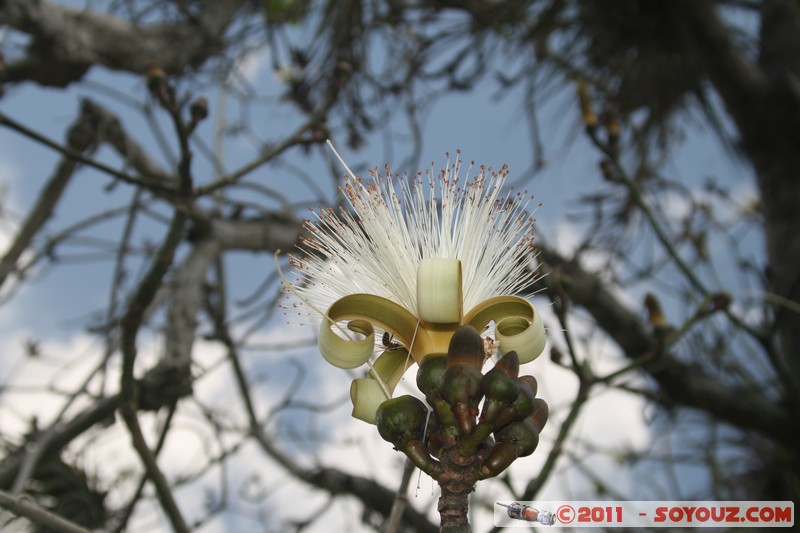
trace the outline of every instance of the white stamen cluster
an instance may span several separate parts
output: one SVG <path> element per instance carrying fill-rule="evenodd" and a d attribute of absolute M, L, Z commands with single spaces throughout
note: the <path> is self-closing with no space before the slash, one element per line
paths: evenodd
<path fill-rule="evenodd" d="M 437 175 L 432 169 L 411 178 L 394 176 L 387 167 L 384 174 L 371 169 L 369 182 L 351 175 L 342 190 L 353 211 L 326 209 L 315 213 L 317 220 L 305 222 L 309 236 L 302 243 L 303 257 L 292 257 L 292 265 L 302 278 L 294 290 L 322 311 L 336 300 L 348 294 L 367 293 L 384 297 L 417 314 L 416 291 L 417 267 L 423 258 L 457 258 L 462 264 L 464 311 L 493 296 L 514 294 L 535 280 L 530 265 L 534 252 L 533 243 L 534 220 L 527 211 L 532 198 L 525 193 L 502 194 L 502 186 L 509 172 L 506 164 L 498 171 L 481 166 L 478 174 L 470 179 L 471 164 L 464 185 L 460 185 L 461 160 L 451 165 L 448 155 L 447 166 Z"/>

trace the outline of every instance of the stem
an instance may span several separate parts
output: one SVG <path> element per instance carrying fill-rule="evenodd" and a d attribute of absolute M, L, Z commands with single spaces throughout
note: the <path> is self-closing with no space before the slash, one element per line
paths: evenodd
<path fill-rule="evenodd" d="M 481 454 L 467 452 L 462 444 L 457 443 L 448 449 L 443 450 L 440 454 L 441 471 L 435 478 L 440 487 L 441 493 L 438 505 L 440 516 L 440 533 L 471 533 L 471 528 L 468 520 L 469 504 L 469 494 L 474 491 L 477 480 L 477 467 L 482 460 Z"/>
<path fill-rule="evenodd" d="M 440 533 L 470 533 L 471 529 L 468 520 L 468 514 L 469 506 L 468 497 L 473 488 L 465 489 L 462 483 L 440 483 L 441 493 L 438 506 L 441 524 L 440 529 Z"/>

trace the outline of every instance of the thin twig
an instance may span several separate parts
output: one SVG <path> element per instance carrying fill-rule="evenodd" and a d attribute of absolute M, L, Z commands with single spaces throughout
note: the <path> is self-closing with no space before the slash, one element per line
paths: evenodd
<path fill-rule="evenodd" d="M 46 146 L 55 150 L 69 158 L 101 171 L 131 185 L 147 188 L 155 192 L 165 193 L 171 195 L 176 192 L 174 186 L 165 183 L 156 177 L 148 176 L 134 177 L 87 157 L 40 134 L 0 112 L 0 125 L 8 127 Z"/>

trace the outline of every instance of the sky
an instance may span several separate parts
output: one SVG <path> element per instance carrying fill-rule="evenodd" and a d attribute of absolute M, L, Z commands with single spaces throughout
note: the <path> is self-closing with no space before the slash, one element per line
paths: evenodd
<path fill-rule="evenodd" d="M 84 378 L 95 368 L 103 344 L 83 327 L 108 303 L 111 261 L 67 261 L 59 268 L 37 268 L 30 282 L 0 304 L 0 387 L 23 384 L 16 392 L 0 395 L 0 426 L 3 432 L 24 431 L 30 415 L 36 414 L 43 424 L 63 407 L 63 392 Z M 271 419 L 269 428 L 285 439 L 291 454 L 306 465 L 325 464 L 395 485 L 402 465 L 398 454 L 370 426 L 350 418 L 346 396 L 353 374 L 325 365 L 314 347 L 296 349 L 247 351 L 245 365 L 261 380 L 252 388 L 262 412 L 282 401 L 299 362 L 305 366 L 305 380 L 295 392 L 298 399 L 324 403 L 338 402 L 339 407 L 323 416 L 310 417 L 291 411 Z M 511 168 L 511 181 L 531 168 L 533 158 L 527 123 L 520 119 L 519 88 L 496 99 L 497 85 L 485 81 L 472 93 L 455 93 L 435 103 L 423 123 L 425 141 L 419 164 L 441 166 L 447 153 L 460 148 L 464 161 Z M 585 141 L 573 92 L 567 89 L 542 103 L 540 121 L 547 165 L 524 185 L 542 205 L 537 212 L 539 238 L 567 254 L 578 244 L 581 231 L 567 215 L 574 210 L 576 194 L 603 186 L 596 167 L 599 157 Z M 199 528 L 204 532 L 243 530 L 274 518 L 301 519 L 313 511 L 322 515 L 311 531 L 361 530 L 358 506 L 347 501 L 328 510 L 326 497 L 294 482 L 252 443 L 242 443 L 227 468 L 227 486 L 237 497 L 233 509 Z M 82 97 L 89 96 L 114 109 L 143 145 L 158 152 L 157 141 L 140 115 L 98 89 L 101 84 L 131 94 L 138 103 L 148 100 L 143 79 L 96 69 L 88 76 L 95 86 L 71 87 L 64 91 L 25 86 L 12 88 L 0 101 L 1 111 L 54 139 L 62 139 Z M 622 392 L 599 391 L 578 419 L 574 442 L 590 442 L 597 451 L 583 457 L 585 467 L 602 479 L 614 479 L 621 494 L 637 490 L 636 472 L 624 471 L 607 450 L 645 450 L 653 442 L 644 401 Z M 201 377 L 195 388 L 200 402 L 187 401 L 161 459 L 169 476 L 197 476 L 197 465 L 220 451 L 220 441 L 232 446 L 235 432 L 214 436 L 203 421 L 204 408 L 228 414 L 231 426 L 244 426 L 231 373 L 215 371 Z M 4 127 L 0 132 L 0 247 L 5 249 L 16 226 L 50 175 L 58 159 L 57 155 Z M 664 170 L 676 179 L 687 181 L 710 175 L 723 176 L 742 203 L 754 195 L 750 170 L 721 147 L 711 132 L 692 127 Z M 550 361 L 547 353 L 522 370 L 538 377 L 541 397 L 551 406 L 551 419 L 536 454 L 514 464 L 511 471 L 517 489 L 538 472 L 576 393 L 575 377 Z M 93 211 L 126 206 L 133 191 L 121 183 L 105 191 L 111 180 L 89 168 L 76 174 L 47 228 L 50 236 Z M 251 129 L 262 139 L 277 138 L 296 127 L 296 114 L 275 109 L 279 87 L 270 67 L 269 50 L 263 49 L 244 60 L 241 75 L 266 96 L 270 106 L 249 107 Z M 395 171 L 413 173 L 417 168 L 401 168 L 412 148 L 397 134 L 388 147 L 378 135 L 354 154 L 332 133 L 343 158 L 358 172 L 388 162 Z M 118 464 L 117 472 L 135 472 L 138 460 L 127 448 L 127 436 L 118 422 L 115 430 L 95 433 L 84 445 L 91 446 L 90 467 L 99 471 L 105 464 Z M 234 294 L 240 298 L 252 292 L 271 270 L 271 255 L 235 254 L 228 264 Z M 594 495 L 584 475 L 561 465 L 540 496 L 544 501 Z M 200 475 L 201 482 L 177 492 L 179 503 L 189 516 L 200 517 L 205 504 L 221 495 L 210 494 L 223 472 L 218 467 Z M 586 348 L 597 371 L 611 371 L 624 363 L 609 341 L 578 320 L 572 326 L 588 339 Z M 264 344 L 309 340 L 313 334 L 312 328 L 286 324 L 280 315 L 260 328 L 253 338 Z M 298 203 L 316 200 L 314 191 L 274 169 L 257 170 L 252 179 L 275 187 Z M 335 192 L 326 159 L 316 153 L 309 157 L 291 157 L 291 163 L 314 178 L 330 199 Z M 241 113 L 235 100 L 207 87 L 212 113 L 198 133 L 209 145 L 213 144 L 213 119 L 222 106 L 232 118 Z M 234 170 L 254 156 L 254 146 L 245 139 L 230 139 L 224 144 L 225 168 Z M 422 475 L 418 489 L 412 488 L 412 504 L 436 515 L 431 481 Z M 137 531 L 168 531 L 165 520 L 143 504 L 135 522 Z M 141 367 L 155 362 L 163 350 L 154 331 L 141 335 Z M 194 352 L 199 367 L 209 368 L 224 357 L 220 347 L 201 341 Z M 499 484 L 482 483 L 476 496 L 483 502 L 510 497 Z M 549 302 L 539 296 L 533 300 L 545 317 L 555 343 L 559 336 Z M 91 235 L 112 240 L 120 235 L 119 220 L 95 227 Z M 215 172 L 199 154 L 194 160 L 198 180 L 210 180 Z M 42 353 L 36 361 L 27 360 L 23 350 L 34 341 Z M 137 228 L 140 236 L 159 231 L 157 222 L 145 221 Z M 490 526 L 491 512 L 475 516 L 477 530 Z M 125 476 L 115 479 L 100 477 L 110 487 L 131 485 Z M 641 307 L 639 293 L 623 295 L 632 308 Z M 107 148 L 97 152 L 99 161 L 117 163 Z M 112 503 L 123 501 L 128 489 L 111 492 Z M 145 417 L 145 428 L 155 431 L 159 417 Z M 411 373 L 398 391 L 411 390 Z M 262 505 L 242 503 L 266 495 Z M 43 394 L 36 385 L 46 385 L 52 390 Z M 164 213 L 163 207 L 155 203 L 152 209 Z M 169 131 L 164 116 L 157 120 Z M 86 404 L 79 401 L 70 412 Z M 676 214 L 686 205 L 675 205 Z"/>

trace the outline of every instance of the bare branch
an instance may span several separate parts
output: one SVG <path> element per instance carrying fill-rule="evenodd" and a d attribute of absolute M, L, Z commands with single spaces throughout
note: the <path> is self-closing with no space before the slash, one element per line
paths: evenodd
<path fill-rule="evenodd" d="M 797 445 L 797 436 L 792 429 L 793 416 L 774 405 L 736 388 L 727 386 L 704 374 L 700 367 L 681 362 L 669 353 L 663 353 L 656 338 L 648 331 L 638 316 L 619 301 L 599 277 L 587 271 L 575 260 L 568 260 L 547 247 L 540 247 L 541 257 L 548 265 L 558 266 L 562 273 L 563 287 L 574 303 L 585 308 L 599 325 L 620 347 L 629 359 L 636 360 L 647 355 L 657 354 L 653 361 L 643 364 L 642 368 L 660 384 L 666 402 L 704 410 L 718 418 L 743 429 L 758 431 L 791 447 Z"/>
<path fill-rule="evenodd" d="M 66 533 L 90 533 L 90 531 L 52 513 L 34 502 L 31 498 L 24 496 L 13 495 L 1 490 L 0 491 L 0 506 L 4 507 L 16 515 L 25 517 L 37 524 L 54 530 L 54 531 Z"/>
<path fill-rule="evenodd" d="M 222 49 L 224 34 L 238 13 L 247 3 L 243 0 L 214 0 L 205 2 L 202 11 L 195 17 L 181 22 L 158 24 L 141 27 L 118 18 L 93 11 L 42 1 L 7 0 L 0 7 L 0 23 L 30 34 L 33 38 L 26 58 L 6 66 L 5 81 L 11 83 L 27 80 L 50 86 L 63 86 L 81 79 L 92 66 L 101 65 L 111 69 L 143 74 L 152 66 L 158 66 L 169 74 L 179 74 L 190 68 L 199 66 Z"/>

